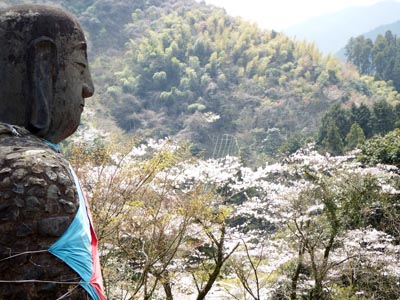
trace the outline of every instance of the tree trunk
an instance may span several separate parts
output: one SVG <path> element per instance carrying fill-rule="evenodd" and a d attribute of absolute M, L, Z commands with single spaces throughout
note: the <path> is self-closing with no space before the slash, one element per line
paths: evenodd
<path fill-rule="evenodd" d="M 298 262 L 296 268 L 296 269 L 291 279 L 291 283 L 290 300 L 296 300 L 297 298 L 297 289 L 298 281 L 301 270 L 301 269 L 303 266 L 303 262 L 305 250 L 305 248 L 303 244 L 300 246 L 299 253 Z"/>
<path fill-rule="evenodd" d="M 163 282 L 163 286 L 166 297 L 165 299 L 168 300 L 173 300 L 173 296 L 172 291 L 171 284 L 168 280 L 167 282 Z"/>

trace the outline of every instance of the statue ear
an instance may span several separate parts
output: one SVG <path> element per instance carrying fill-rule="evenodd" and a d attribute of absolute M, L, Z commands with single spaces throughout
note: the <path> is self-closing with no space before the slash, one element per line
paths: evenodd
<path fill-rule="evenodd" d="M 32 41 L 28 50 L 28 58 L 27 65 L 29 89 L 28 92 L 28 100 L 27 102 L 25 124 L 26 128 L 36 135 L 41 136 L 45 134 L 49 129 L 51 118 L 51 107 L 53 100 L 55 86 L 55 82 L 57 74 L 57 51 L 55 43 L 52 39 L 46 37 L 42 37 Z"/>

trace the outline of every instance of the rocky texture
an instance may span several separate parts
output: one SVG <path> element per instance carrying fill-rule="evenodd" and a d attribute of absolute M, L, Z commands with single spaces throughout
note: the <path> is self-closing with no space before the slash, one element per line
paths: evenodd
<path fill-rule="evenodd" d="M 58 143 L 73 133 L 79 125 L 81 114 L 85 105 L 85 99 L 92 96 L 94 89 L 88 66 L 85 36 L 82 29 L 74 16 L 58 8 L 42 5 L 20 5 L 0 10 L 0 105 L 0 196 L 0 300 L 30 300 L 87 299 L 86 294 L 79 285 L 80 277 L 65 264 L 47 251 L 51 245 L 59 239 L 72 222 L 79 206 L 79 201 L 68 163 L 60 154 L 42 140 Z M 73 282 L 74 284 L 56 283 L 54 282 Z"/>
<path fill-rule="evenodd" d="M 72 221 L 79 206 L 79 201 L 68 163 L 62 156 L 44 142 L 21 127 L 12 127 L 0 124 L 0 268 L 0 280 L 11 281 L 30 280 L 79 282 L 79 276 L 65 264 L 46 251 L 63 233 Z M 0 283 L 0 299 L 14 300 L 55 300 L 72 290 L 72 294 L 62 299 L 87 299 L 86 293 L 76 284 L 34 283 Z M 41 250 L 45 252 L 25 254 L 12 258 L 9 257 L 17 254 Z"/>

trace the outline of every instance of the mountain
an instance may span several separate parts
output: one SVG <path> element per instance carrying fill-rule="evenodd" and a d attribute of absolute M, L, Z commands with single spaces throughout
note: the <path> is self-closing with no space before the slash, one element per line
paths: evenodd
<path fill-rule="evenodd" d="M 396 22 L 385 25 L 380 26 L 368 32 L 361 34 L 362 35 L 366 38 L 370 39 L 374 42 L 377 36 L 380 35 L 385 35 L 386 31 L 391 31 L 393 35 L 398 36 L 400 36 L 400 21 L 396 21 Z M 336 54 L 338 57 L 344 61 L 346 60 L 344 45 L 343 46 Z"/>
<path fill-rule="evenodd" d="M 334 57 L 324 55 L 310 42 L 293 40 L 284 34 L 260 29 L 255 25 L 238 18 L 231 17 L 223 10 L 190 0 L 89 0 L 74 2 L 67 0 L 47 1 L 64 7 L 77 15 L 88 37 L 90 65 L 97 94 L 87 102 L 83 119 L 85 127 L 94 127 L 125 139 L 133 136 L 143 138 L 163 138 L 167 136 L 194 144 L 193 152 L 212 156 L 229 153 L 238 153 L 251 162 L 256 157 L 264 161 L 274 156 L 283 149 L 294 149 L 316 135 L 323 116 L 332 104 L 339 103 L 343 106 L 364 103 L 368 105 L 383 99 L 393 102 L 400 102 L 400 96 L 385 82 L 376 83 L 370 78 L 362 78 L 353 67 L 342 63 Z M 24 2 L 19 0 L 9 0 L 0 3 L 12 4 Z"/>
<path fill-rule="evenodd" d="M 386 25 L 380 26 L 364 34 L 363 35 L 367 38 L 369 38 L 374 41 L 379 34 L 384 35 L 385 33 L 386 32 L 390 30 L 394 35 L 399 36 L 400 36 L 400 20 L 393 23 L 388 24 Z"/>
<path fill-rule="evenodd" d="M 385 1 L 370 6 L 362 7 L 352 7 L 338 12 L 317 17 L 293 26 L 284 31 L 285 33 L 297 39 L 305 39 L 311 42 L 315 42 L 318 47 L 325 53 L 335 53 L 346 44 L 349 38 L 356 36 L 374 29 L 379 26 L 391 23 L 400 20 L 400 2 L 390 1 Z"/>

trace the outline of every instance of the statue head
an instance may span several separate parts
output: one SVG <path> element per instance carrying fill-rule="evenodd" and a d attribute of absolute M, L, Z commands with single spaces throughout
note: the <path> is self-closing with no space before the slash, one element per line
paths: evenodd
<path fill-rule="evenodd" d="M 22 5 L 0 10 L 0 122 L 23 126 L 34 134 L 51 142 L 58 143 L 75 132 L 80 122 L 80 117 L 85 104 L 85 98 L 92 96 L 94 89 L 88 66 L 85 36 L 82 29 L 74 16 L 58 8 L 40 5 Z"/>

